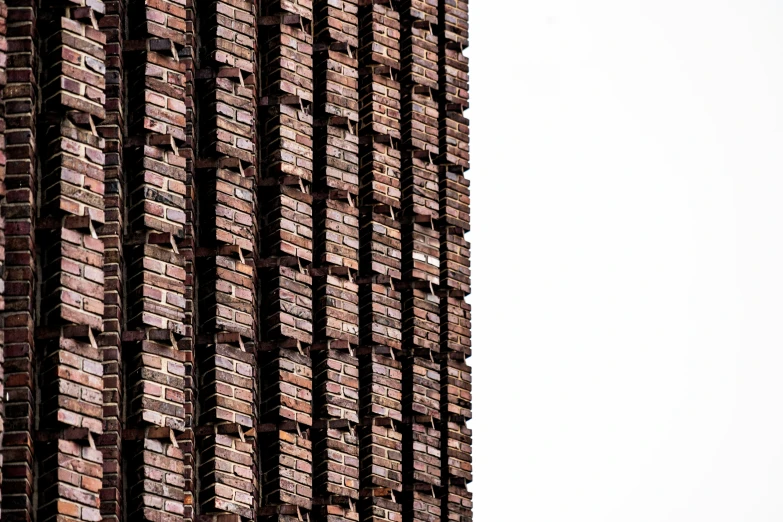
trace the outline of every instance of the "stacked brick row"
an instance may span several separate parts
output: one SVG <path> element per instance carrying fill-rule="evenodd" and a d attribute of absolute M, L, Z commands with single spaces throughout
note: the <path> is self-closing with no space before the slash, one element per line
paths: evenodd
<path fill-rule="evenodd" d="M 101 517 L 108 522 L 119 522 L 122 517 L 122 493 L 123 489 L 122 458 L 122 431 L 123 423 L 122 408 L 124 392 L 122 350 L 122 340 L 124 309 L 124 264 L 123 247 L 125 215 L 125 177 L 123 171 L 123 149 L 125 142 L 125 92 L 122 48 L 126 27 L 126 0 L 106 0 L 104 16 L 100 19 L 99 26 L 106 38 L 105 50 L 105 118 L 96 125 L 99 135 L 104 141 L 104 224 L 98 228 L 98 234 L 104 246 L 103 270 L 104 278 L 104 301 L 103 332 L 97 340 L 103 354 L 103 435 L 96 441 L 103 457 L 103 482 L 101 494 Z"/>
<path fill-rule="evenodd" d="M 262 78 L 260 104 L 263 120 L 259 134 L 262 143 L 260 203 L 263 226 L 261 233 L 261 337 L 259 363 L 261 375 L 261 421 L 259 438 L 263 481 L 259 516 L 266 520 L 294 521 L 309 517 L 313 507 L 313 362 L 310 354 L 314 339 L 314 299 L 312 274 L 314 229 L 313 215 L 314 127 L 313 4 L 311 0 L 270 0 L 262 3 L 259 33 Z"/>
<path fill-rule="evenodd" d="M 440 383 L 442 496 L 441 500 L 442 520 L 460 522 L 472 519 L 472 496 L 467 487 L 472 480 L 471 431 L 466 422 L 471 418 L 471 370 L 466 360 L 471 354 L 470 328 L 471 308 L 464 298 L 470 293 L 470 245 L 465 236 L 470 229 L 470 184 L 465 174 L 469 166 L 469 123 L 463 114 L 468 107 L 468 60 L 464 53 L 468 43 L 468 0 L 439 0 L 439 148 L 438 162 L 440 171 L 439 210 L 438 226 L 440 233 L 440 339 Z"/>
<path fill-rule="evenodd" d="M 9 519 L 30 520 L 33 506 L 34 468 L 33 434 L 35 413 L 35 391 L 34 387 L 35 349 L 34 339 L 36 286 L 38 277 L 36 271 L 35 222 L 37 218 L 38 168 L 36 139 L 37 121 L 39 55 L 36 36 L 37 2 L 25 0 L 8 2 L 7 23 L 7 82 L 3 91 L 5 113 L 6 195 L 4 203 L 5 231 L 5 263 L 3 277 L 5 283 L 4 338 L 5 408 L 3 448 L 2 516 Z"/>
<path fill-rule="evenodd" d="M 256 197 L 256 102 L 257 8 L 254 2 L 242 0 L 211 0 L 198 3 L 202 43 L 200 68 L 197 73 L 196 90 L 199 100 L 199 153 L 197 175 L 200 215 L 197 264 L 199 283 L 199 341 L 196 347 L 199 378 L 198 389 L 200 408 L 197 431 L 200 457 L 198 502 L 202 514 L 239 516 L 245 519 L 254 519 L 258 486 L 255 433 L 257 406 L 255 350 L 256 336 L 256 265 Z"/>
<path fill-rule="evenodd" d="M 360 397 L 360 520 L 400 520 L 402 512 L 401 498 L 403 475 L 402 430 L 402 364 L 398 358 L 402 353 L 402 224 L 400 220 L 401 199 L 402 135 L 401 121 L 402 95 L 400 82 L 401 68 L 401 29 L 399 5 L 391 2 L 362 2 L 359 9 L 360 147 L 360 347 L 359 351 Z"/>
<path fill-rule="evenodd" d="M 125 384 L 126 421 L 123 460 L 128 463 L 125 481 L 127 515 L 139 520 L 177 522 L 185 519 L 189 498 L 186 479 L 186 447 L 180 447 L 177 436 L 187 439 L 192 404 L 186 400 L 191 359 L 187 341 L 191 336 L 192 297 L 188 291 L 188 187 L 190 180 L 188 149 L 188 123 L 187 99 L 188 63 L 179 57 L 185 55 L 188 41 L 186 0 L 146 0 L 128 3 L 128 40 L 124 42 L 124 62 L 127 81 L 128 132 L 124 168 L 127 185 L 126 209 L 127 213 L 125 252 L 126 330 L 123 334 L 123 357 L 127 379 Z"/>
<path fill-rule="evenodd" d="M 315 157 L 313 187 L 314 195 L 315 254 L 313 262 L 315 305 L 314 362 L 315 408 L 315 428 L 313 432 L 315 455 L 314 483 L 315 519 L 335 521 L 358 520 L 357 505 L 360 485 L 359 422 L 359 360 L 356 355 L 359 344 L 359 286 L 356 281 L 359 269 L 360 212 L 358 202 L 360 185 L 359 170 L 359 64 L 357 54 L 359 43 L 358 0 L 316 0 L 314 4 L 315 66 Z"/>

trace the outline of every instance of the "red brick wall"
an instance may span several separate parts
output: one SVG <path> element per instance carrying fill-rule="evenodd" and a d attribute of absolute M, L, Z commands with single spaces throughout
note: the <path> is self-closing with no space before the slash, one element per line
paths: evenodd
<path fill-rule="evenodd" d="M 228 521 L 471 521 L 471 413 L 470 266 L 469 151 L 468 120 L 467 1 L 455 0 L 8 0 L 0 2 L 0 262 L 2 317 L 0 364 L 1 517 L 18 522 Z"/>

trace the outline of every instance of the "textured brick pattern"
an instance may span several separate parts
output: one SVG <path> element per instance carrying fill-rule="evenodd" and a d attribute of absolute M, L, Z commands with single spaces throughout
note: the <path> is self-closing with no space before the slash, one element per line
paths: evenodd
<path fill-rule="evenodd" d="M 471 308 L 469 138 L 468 4 L 455 0 L 0 0 L 0 513 L 10 521 L 105 522 L 472 522 Z"/>

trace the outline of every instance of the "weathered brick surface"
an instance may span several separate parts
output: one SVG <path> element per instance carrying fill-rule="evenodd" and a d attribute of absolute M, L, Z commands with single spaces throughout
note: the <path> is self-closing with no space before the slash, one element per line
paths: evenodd
<path fill-rule="evenodd" d="M 255 268 L 251 260 L 245 260 L 237 256 L 218 255 L 208 257 L 199 263 L 200 276 L 204 286 L 199 296 L 201 301 L 200 315 L 202 319 L 201 328 L 202 332 L 236 332 L 251 342 L 255 337 L 255 318 L 254 314 L 255 292 Z"/>
<path fill-rule="evenodd" d="M 414 491 L 404 493 L 403 500 L 403 515 L 404 519 L 419 522 L 440 522 L 442 513 L 441 506 L 441 501 L 431 493 Z"/>
<path fill-rule="evenodd" d="M 360 427 L 360 453 L 361 485 L 364 497 L 385 496 L 392 497 L 394 493 L 402 490 L 402 434 L 392 426 L 370 425 Z"/>
<path fill-rule="evenodd" d="M 358 135 L 356 133 L 356 125 L 350 120 L 345 120 L 344 124 L 336 119 L 344 117 L 336 117 L 318 121 L 315 130 L 315 136 L 314 145 L 316 158 L 314 180 L 316 191 L 326 193 L 335 192 L 335 196 L 354 201 L 359 195 L 359 157 L 360 151 Z M 328 120 L 336 124 L 327 124 Z"/>
<path fill-rule="evenodd" d="M 201 135 L 199 136 L 202 158 L 218 158 L 223 161 L 232 158 L 242 161 L 242 165 L 252 165 L 255 160 L 255 129 L 256 115 L 254 99 L 255 95 L 254 85 L 237 82 L 238 76 L 245 72 L 240 68 L 241 72 L 233 77 L 220 77 L 221 71 L 217 73 L 218 77 L 210 78 L 199 84 L 200 106 L 204 108 L 204 114 L 200 115 Z M 232 72 L 230 68 L 222 71 Z M 218 5 L 227 5 L 222 1 Z M 252 67 L 252 60 L 247 67 Z"/>
<path fill-rule="evenodd" d="M 314 211 L 318 220 L 316 226 L 317 234 L 315 238 L 316 247 L 315 252 L 317 265 L 324 266 L 344 267 L 354 272 L 359 271 L 359 208 L 337 199 L 330 199 L 326 198 L 316 201 Z"/>
<path fill-rule="evenodd" d="M 402 198 L 403 212 L 407 219 L 419 222 L 428 222 L 438 219 L 440 210 L 439 181 L 439 170 L 436 164 L 414 157 L 410 157 L 403 163 L 402 174 Z"/>
<path fill-rule="evenodd" d="M 265 126 L 263 130 L 263 140 L 266 145 L 264 160 L 264 176 L 271 180 L 278 180 L 282 183 L 287 184 L 311 183 L 313 174 L 313 117 L 302 106 L 281 104 L 267 107 Z"/>
<path fill-rule="evenodd" d="M 128 416 L 130 425 L 152 425 L 171 428 L 178 431 L 183 431 L 185 427 L 185 397 L 184 393 L 185 377 L 184 355 L 175 347 L 160 342 L 150 341 L 142 341 L 125 347 L 126 352 L 134 352 L 129 372 L 128 409 Z"/>
<path fill-rule="evenodd" d="M 469 81 L 467 1 L 459 0 L 112 0 L 64 1 L 0 0 L 0 441 L 2 448 L 0 487 L 3 515 L 13 521 L 119 522 L 124 519 L 157 522 L 325 521 L 464 522 L 472 521 L 471 388 L 471 317 L 469 137 Z"/>
<path fill-rule="evenodd" d="M 413 422 L 405 427 L 403 446 L 403 459 L 406 464 L 404 477 L 406 489 L 421 489 L 433 491 L 432 487 L 441 486 L 441 434 L 438 428 L 434 427 L 434 422 L 426 423 L 419 423 Z"/>
<path fill-rule="evenodd" d="M 325 421 L 328 428 L 330 421 L 343 420 L 347 423 L 336 423 L 342 426 L 345 424 L 352 425 L 359 423 L 359 359 L 346 351 L 326 349 L 316 353 L 314 370 L 315 400 L 316 417 Z"/>
<path fill-rule="evenodd" d="M 455 229 L 448 229 L 441 234 L 441 283 L 450 290 L 451 295 L 467 295 L 471 292 L 470 243 L 464 238 L 464 234 Z"/>
<path fill-rule="evenodd" d="M 255 3 L 241 0 L 220 0 L 207 2 L 201 9 L 202 26 L 207 28 L 206 34 L 202 35 L 202 43 L 207 55 L 214 64 L 220 67 L 235 67 L 248 74 L 255 74 L 255 53 L 257 49 L 256 30 L 256 14 L 257 8 Z"/>
<path fill-rule="evenodd" d="M 198 484 L 196 513 L 252 519 L 258 506 L 258 468 L 255 433 L 258 410 L 256 349 L 258 319 L 256 258 L 258 254 L 257 155 L 257 4 L 242 0 L 212 0 L 198 4 L 204 59 L 197 74 L 199 140 L 196 181 L 199 186 L 198 207 L 201 211 L 196 265 L 198 285 L 199 346 L 195 349 L 199 379 L 197 388 L 201 409 L 196 432 L 207 436 L 197 436 L 200 466 L 191 483 Z"/>
<path fill-rule="evenodd" d="M 373 354 L 363 356 L 360 361 L 360 379 L 361 413 L 363 418 L 373 422 L 379 419 L 398 421 L 402 421 L 402 366 L 400 362 L 391 357 Z"/>
<path fill-rule="evenodd" d="M 253 178 L 227 168 L 206 169 L 199 173 L 201 181 L 199 188 L 199 203 L 202 208 L 214 208 L 214 212 L 204 213 L 201 224 L 202 239 L 201 244 L 206 247 L 236 246 L 251 257 L 255 250 L 255 236 L 254 232 L 256 205 L 255 186 Z"/>
<path fill-rule="evenodd" d="M 104 328 L 104 246 L 95 229 L 105 222 L 104 139 L 97 134 L 96 124 L 106 117 L 105 45 L 106 37 L 97 27 L 97 20 L 105 10 L 103 3 L 96 0 L 88 6 L 65 9 L 45 2 L 38 29 L 46 36 L 41 48 L 43 67 L 41 75 L 42 119 L 38 124 L 45 147 L 39 151 L 41 174 L 38 215 L 41 292 L 39 298 L 41 318 L 36 336 L 37 363 L 40 369 L 39 438 L 46 440 L 39 464 L 38 491 L 39 512 L 44 518 L 95 521 L 101 519 L 100 502 L 103 474 L 102 453 L 96 449 L 94 436 L 103 433 L 103 357 L 96 338 Z M 61 429 L 72 436 L 56 435 Z"/>
<path fill-rule="evenodd" d="M 431 353 L 440 352 L 440 343 L 441 323 L 439 301 L 438 297 L 426 290 L 412 288 L 403 291 L 403 309 L 402 334 L 406 349 L 409 353 L 423 355 L 428 358 Z"/>
<path fill-rule="evenodd" d="M 102 519 L 100 511 L 100 496 L 103 472 L 101 452 L 90 446 L 86 440 L 59 440 L 43 444 L 38 456 L 40 464 L 38 514 L 40 520 L 78 520 L 92 522 L 98 522 Z"/>
<path fill-rule="evenodd" d="M 38 343 L 44 357 L 41 372 L 42 401 L 40 405 L 41 425 L 51 429 L 70 427 L 85 428 L 95 434 L 103 434 L 103 367 L 100 349 L 75 339 L 64 337 Z"/>
<path fill-rule="evenodd" d="M 39 59 L 35 29 L 37 15 L 36 2 L 14 1 L 8 3 L 7 32 L 7 83 L 3 91 L 6 129 L 4 133 L 7 161 L 5 174 L 6 196 L 4 204 L 6 243 L 6 260 L 3 278 L 5 285 L 4 337 L 5 371 L 5 416 L 4 420 L 2 506 L 4 519 L 31 520 L 33 503 L 33 454 L 32 431 L 35 415 L 34 382 L 34 314 L 36 250 L 33 221 L 37 213 L 37 152 L 36 133 Z"/>
<path fill-rule="evenodd" d="M 183 520 L 185 493 L 184 465 L 182 449 L 165 439 L 155 439 L 147 437 L 140 441 L 134 441 L 127 450 L 128 477 L 131 483 L 129 488 L 128 517 L 133 519 L 166 522 L 178 522 Z"/>
<path fill-rule="evenodd" d="M 122 438 L 124 389 L 122 351 L 122 334 L 124 323 L 124 280 L 123 235 L 125 223 L 125 208 L 126 188 L 123 167 L 126 117 L 125 108 L 126 97 L 122 48 L 126 25 L 126 2 L 122 0 L 106 0 L 105 13 L 98 23 L 106 38 L 105 53 L 105 78 L 106 112 L 104 120 L 97 125 L 98 134 L 104 141 L 104 209 L 105 223 L 97 230 L 104 247 L 103 271 L 104 275 L 104 311 L 103 332 L 98 340 L 103 352 L 103 435 L 95 441 L 103 456 L 103 480 L 100 506 L 102 518 L 108 522 L 119 522 L 122 518 L 122 494 L 124 486 L 122 468 Z"/>
<path fill-rule="evenodd" d="M 440 220 L 443 227 L 454 227 L 462 230 L 466 232 L 470 230 L 470 184 L 468 179 L 464 175 L 451 172 L 445 167 L 441 167 L 440 196 Z"/>
<path fill-rule="evenodd" d="M 360 165 L 361 188 L 360 198 L 363 206 L 372 206 L 385 213 L 389 214 L 400 208 L 402 195 L 401 188 L 401 168 L 402 164 L 400 151 L 387 144 L 375 141 L 370 145 L 362 147 Z"/>
<path fill-rule="evenodd" d="M 314 282 L 315 296 L 315 341 L 320 344 L 329 346 L 333 343 L 342 347 L 348 345 L 356 347 L 359 343 L 359 302 L 358 285 L 349 279 L 333 275 L 328 275 L 321 277 L 317 277 Z"/>
<path fill-rule="evenodd" d="M 353 501 L 357 500 L 359 495 L 359 440 L 357 435 L 346 429 L 324 429 L 316 433 L 317 441 L 314 445 L 314 451 L 320 456 L 319 462 L 314 471 L 314 488 L 316 498 L 330 506 L 335 504 L 350 507 Z"/>
<path fill-rule="evenodd" d="M 264 495 L 263 499 L 264 505 L 272 507 L 286 505 L 298 507 L 303 510 L 310 510 L 312 506 L 312 442 L 292 433 L 284 431 L 267 433 L 262 439 L 265 443 L 263 451 L 264 458 L 265 480 L 263 486 Z"/>
<path fill-rule="evenodd" d="M 201 507 L 204 513 L 216 513 L 225 512 L 237 514 L 245 518 L 254 519 L 255 495 L 256 487 L 254 469 L 254 445 L 236 436 L 216 434 L 200 438 L 200 455 L 199 478 L 201 487 L 200 496 Z"/>
<path fill-rule="evenodd" d="M 291 340 L 298 343 L 312 344 L 313 324 L 312 306 L 313 302 L 312 283 L 312 277 L 293 268 L 281 266 L 265 269 L 262 275 L 264 300 L 265 304 L 262 317 L 264 325 L 261 338 L 271 342 Z"/>
<path fill-rule="evenodd" d="M 370 347 L 382 347 L 388 350 L 397 350 L 401 348 L 402 335 L 401 293 L 389 286 L 381 284 L 365 284 L 360 290 L 360 340 L 362 345 Z"/>
<path fill-rule="evenodd" d="M 261 206 L 264 219 L 263 240 L 266 257 L 283 258 L 287 257 L 297 259 L 304 264 L 308 264 L 312 261 L 313 251 L 313 235 L 312 196 L 293 188 L 285 186 L 274 186 L 265 191 L 267 196 L 263 201 Z"/>
<path fill-rule="evenodd" d="M 404 243 L 403 248 L 403 272 L 405 280 L 410 284 L 437 287 L 440 283 L 440 234 L 433 227 L 431 223 L 419 224 L 414 222 L 406 224 L 403 228 Z"/>
<path fill-rule="evenodd" d="M 363 217 L 360 234 L 362 245 L 361 255 L 363 268 L 362 275 L 376 275 L 385 276 L 397 280 L 401 279 L 401 270 L 402 266 L 401 259 L 401 223 L 386 215 L 368 211 Z"/>
<path fill-rule="evenodd" d="M 443 34 L 449 45 L 461 49 L 467 48 L 468 44 L 468 0 L 440 0 L 441 10 L 441 16 L 443 28 Z"/>
<path fill-rule="evenodd" d="M 315 30 L 316 40 L 328 43 L 339 43 L 355 48 L 359 45 L 358 22 L 358 0 L 343 0 L 319 1 L 314 1 Z"/>
<path fill-rule="evenodd" d="M 186 305 L 184 285 L 186 278 L 184 257 L 169 246 L 154 244 L 148 244 L 132 247 L 127 255 L 128 261 L 128 276 L 127 287 L 129 304 L 127 318 L 129 328 L 135 329 L 154 328 L 169 330 L 182 334 L 186 331 L 184 325 Z"/>
<path fill-rule="evenodd" d="M 262 407 L 263 414 L 262 421 L 276 427 L 285 425 L 289 430 L 293 425 L 293 431 L 297 431 L 297 424 L 306 427 L 312 425 L 313 410 L 312 393 L 313 386 L 312 361 L 308 356 L 294 349 L 279 349 L 266 352 L 261 355 L 262 391 L 263 402 Z"/>
<path fill-rule="evenodd" d="M 254 356 L 233 345 L 229 335 L 217 334 L 217 341 L 197 348 L 199 359 L 200 378 L 199 385 L 201 405 L 201 424 L 218 424 L 222 423 L 237 424 L 248 430 L 255 428 L 256 406 L 257 397 L 256 390 L 257 374 Z M 221 336 L 229 338 L 222 342 Z"/>
<path fill-rule="evenodd" d="M 441 519 L 450 522 L 473 522 L 472 511 L 473 506 L 472 501 L 472 493 L 463 487 L 455 486 L 449 486 L 447 492 L 442 499 L 442 513 L 444 514 Z"/>

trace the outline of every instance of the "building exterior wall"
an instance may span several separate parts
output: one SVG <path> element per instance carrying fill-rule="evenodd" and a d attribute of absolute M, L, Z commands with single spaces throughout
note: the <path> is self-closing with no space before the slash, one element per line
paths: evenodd
<path fill-rule="evenodd" d="M 471 521 L 471 372 L 470 244 L 465 237 L 470 228 L 468 85 L 468 0 L 0 0 L 0 250 L 2 303 L 0 409 L 2 451 L 0 517 L 15 522 L 155 522 L 258 521 L 465 522 Z"/>

